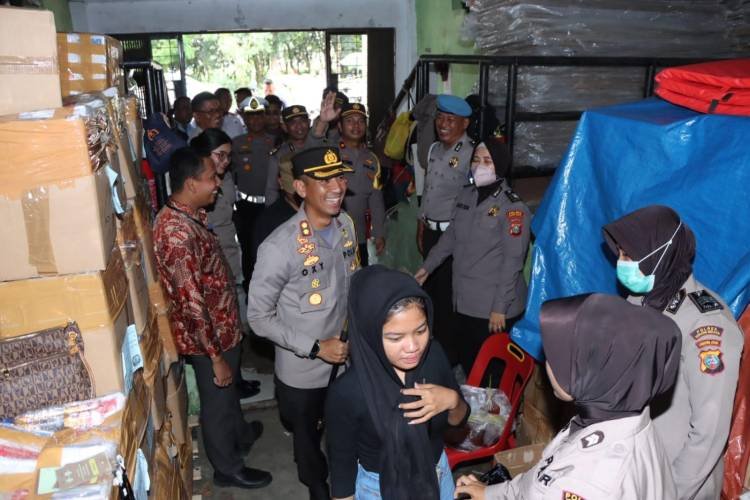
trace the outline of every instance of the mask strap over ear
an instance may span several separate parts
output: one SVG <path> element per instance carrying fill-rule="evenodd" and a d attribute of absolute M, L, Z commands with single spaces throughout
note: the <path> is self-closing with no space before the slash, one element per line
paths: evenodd
<path fill-rule="evenodd" d="M 661 249 L 664 248 L 664 250 L 661 255 L 656 265 L 650 274 L 654 275 L 660 264 L 669 247 L 673 242 L 673 240 L 683 223 L 680 221 L 676 229 L 670 239 L 662 245 L 658 247 L 653 251 L 641 259 L 639 263 L 643 261 L 647 258 L 654 254 Z"/>

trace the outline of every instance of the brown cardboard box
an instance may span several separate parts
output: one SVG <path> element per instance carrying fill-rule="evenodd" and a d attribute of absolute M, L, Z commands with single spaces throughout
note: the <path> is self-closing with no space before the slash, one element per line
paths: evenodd
<path fill-rule="evenodd" d="M 157 328 L 163 349 L 163 362 L 166 370 L 169 370 L 173 364 L 179 361 L 179 354 L 172 333 L 168 315 L 170 305 L 164 293 L 160 283 L 156 282 L 149 285 L 149 296 L 152 306 L 157 314 Z"/>
<path fill-rule="evenodd" d="M 0 115 L 51 108 L 57 108 L 62 105 L 56 42 L 56 33 L 53 13 L 49 11 L 23 8 L 0 7 Z"/>
<path fill-rule="evenodd" d="M 540 443 L 527 446 L 519 447 L 499 452 L 494 457 L 496 462 L 505 466 L 508 470 L 513 478 L 528 471 L 537 463 L 541 460 L 543 451 L 547 444 Z"/>
<path fill-rule="evenodd" d="M 140 115 L 138 99 L 134 95 L 130 95 L 125 98 L 123 103 L 125 107 L 125 121 L 131 145 L 136 155 L 135 165 L 140 169 L 140 161 L 142 160 L 143 144 L 143 129 Z"/>
<path fill-rule="evenodd" d="M 151 215 L 151 210 L 142 197 L 137 196 L 133 201 L 134 217 L 138 237 L 141 242 L 141 247 L 143 250 L 144 260 L 144 267 L 147 281 L 149 285 L 159 280 L 156 257 L 154 251 L 154 246 Z"/>
<path fill-rule="evenodd" d="M 143 335 L 147 333 L 149 318 L 149 302 L 148 289 L 144 272 L 143 257 L 140 246 L 140 241 L 132 240 L 123 245 L 118 245 L 124 261 L 125 271 L 127 276 L 129 287 L 128 307 L 130 322 L 135 324 L 139 335 Z"/>
<path fill-rule="evenodd" d="M 177 445 L 181 445 L 189 441 L 189 431 L 187 417 L 187 385 L 184 370 L 180 364 L 173 364 L 167 375 L 167 410 L 170 418 L 172 433 L 173 434 Z"/>
<path fill-rule="evenodd" d="M 59 73 L 60 85 L 63 97 L 88 92 L 102 91 L 111 87 L 116 87 L 121 96 L 124 92 L 124 78 L 120 66 L 122 62 L 123 52 L 121 42 L 109 36 L 86 33 L 57 33 L 57 48 L 59 59 L 60 69 Z"/>
<path fill-rule="evenodd" d="M 524 405 L 523 410 L 520 416 L 517 432 L 517 442 L 520 445 L 537 444 L 547 444 L 555 435 L 557 431 L 550 419 L 540 412 L 537 408 L 532 405 Z"/>
<path fill-rule="evenodd" d="M 115 228 L 112 191 L 109 177 L 98 149 L 101 145 L 96 140 L 101 127 L 106 127 L 106 115 L 102 102 L 92 103 L 22 115 L 0 116 L 0 221 L 0 237 L 4 243 L 0 249 L 0 280 L 21 279 L 49 274 L 70 274 L 105 269 L 114 241 Z"/>
<path fill-rule="evenodd" d="M 123 261 L 119 251 L 113 251 L 106 270 L 98 272 L 14 281 L 0 283 L 0 338 L 8 338 L 65 324 L 70 321 L 77 321 L 83 335 L 86 358 L 93 372 L 97 396 L 117 391 L 122 391 L 124 387 L 121 350 L 126 328 L 128 324 L 126 303 L 128 287 Z"/>
<path fill-rule="evenodd" d="M 135 456 L 138 448 L 142 446 L 150 417 L 151 405 L 151 392 L 143 379 L 141 370 L 135 373 L 133 381 L 133 387 L 128 397 L 123 414 L 122 425 L 122 432 L 119 451 L 123 456 L 128 470 L 129 477 L 133 478 L 136 462 Z"/>

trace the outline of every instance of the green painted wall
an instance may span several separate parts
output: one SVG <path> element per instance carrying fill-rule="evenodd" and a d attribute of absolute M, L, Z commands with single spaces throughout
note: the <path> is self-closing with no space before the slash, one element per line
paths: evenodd
<path fill-rule="evenodd" d="M 73 27 L 72 18 L 70 12 L 68 0 L 42 0 L 42 4 L 45 9 L 53 12 L 55 21 L 56 30 L 59 32 L 73 32 Z"/>
<path fill-rule="evenodd" d="M 415 0 L 417 27 L 417 40 L 418 54 L 445 54 L 452 55 L 473 54 L 477 53 L 472 44 L 466 44 L 461 41 L 459 36 L 465 13 L 462 8 L 454 8 L 455 0 Z M 478 67 L 474 65 L 451 65 L 451 84 L 453 93 L 464 97 L 471 92 L 474 85 L 478 80 Z M 442 92 L 442 82 L 440 82 L 436 91 Z"/>

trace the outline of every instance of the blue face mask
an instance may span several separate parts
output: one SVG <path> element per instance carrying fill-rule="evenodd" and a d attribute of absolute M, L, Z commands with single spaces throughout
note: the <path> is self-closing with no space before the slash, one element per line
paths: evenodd
<path fill-rule="evenodd" d="M 616 269 L 617 278 L 622 284 L 632 292 L 638 294 L 646 294 L 653 290 L 655 282 L 655 273 L 668 249 L 681 226 L 681 221 L 670 239 L 665 243 L 658 247 L 638 261 L 629 261 L 618 259 Z M 658 261 L 651 274 L 645 275 L 641 272 L 639 264 L 663 248 L 664 249 Z"/>

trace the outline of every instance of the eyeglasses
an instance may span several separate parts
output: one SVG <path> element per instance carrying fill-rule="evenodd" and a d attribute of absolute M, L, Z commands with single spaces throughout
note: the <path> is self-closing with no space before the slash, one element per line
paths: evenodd
<path fill-rule="evenodd" d="M 209 115 L 219 115 L 222 113 L 221 109 L 217 108 L 216 109 L 202 110 L 196 112 L 199 113 Z"/>
<path fill-rule="evenodd" d="M 226 152 L 224 151 L 214 151 L 210 154 L 214 156 L 220 161 L 224 161 L 228 159 L 230 155 Z"/>

